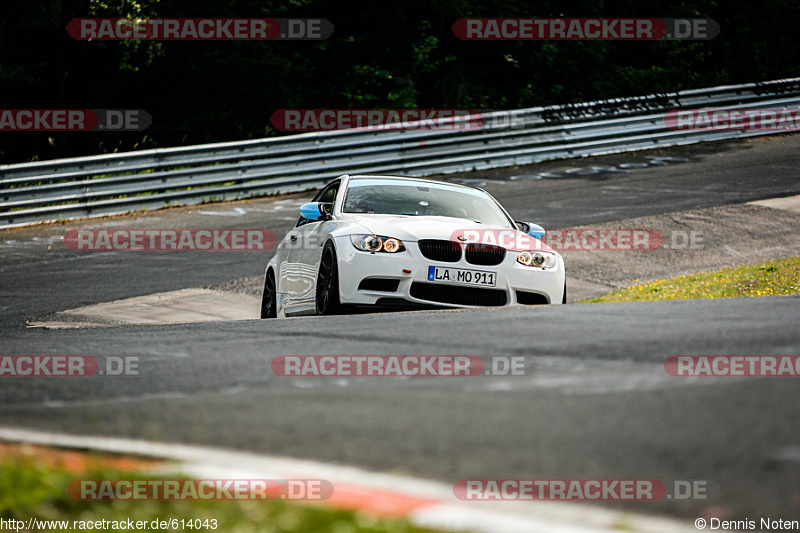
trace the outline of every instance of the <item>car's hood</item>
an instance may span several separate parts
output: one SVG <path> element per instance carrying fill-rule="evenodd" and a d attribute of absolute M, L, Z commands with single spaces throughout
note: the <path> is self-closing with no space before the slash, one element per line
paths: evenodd
<path fill-rule="evenodd" d="M 411 216 L 370 214 L 368 215 L 348 215 L 349 220 L 365 228 L 368 233 L 392 237 L 412 242 L 422 239 L 434 239 L 453 240 L 463 230 L 485 230 L 489 229 L 486 225 L 467 219 L 438 216 Z"/>

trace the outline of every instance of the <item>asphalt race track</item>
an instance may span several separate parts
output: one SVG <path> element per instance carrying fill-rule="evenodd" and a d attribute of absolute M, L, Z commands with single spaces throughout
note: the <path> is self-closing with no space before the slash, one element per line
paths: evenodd
<path fill-rule="evenodd" d="M 1 379 L 0 406 L 1 425 L 204 444 L 341 463 L 452 482 L 469 478 L 638 478 L 707 480 L 721 489 L 712 501 L 627 503 L 633 510 L 693 517 L 713 505 L 719 516 L 800 518 L 800 461 L 790 459 L 800 446 L 800 405 L 796 379 L 678 378 L 667 375 L 662 364 L 669 355 L 800 355 L 800 297 L 624 304 L 573 305 L 542 308 L 376 314 L 351 316 L 58 330 L 25 327 L 26 321 L 72 307 L 163 291 L 202 286 L 263 272 L 269 253 L 73 253 L 57 240 L 63 226 L 0 232 L 0 341 L 3 355 L 66 354 L 138 358 L 139 376 L 118 377 Z M 555 228 L 741 202 L 800 193 L 800 137 L 796 135 L 563 162 L 451 178 L 486 181 L 486 187 L 515 217 Z M 277 355 L 366 354 L 524 356 L 529 367 L 526 376 L 397 379 L 285 378 L 272 374 L 269 362 Z M 306 194 L 268 209 L 248 209 L 249 203 L 211 205 L 107 220 L 121 227 L 270 228 L 281 237 L 296 219 L 295 206 Z M 650 155 L 674 157 L 668 163 L 631 166 Z M 622 171 L 579 174 L 573 170 L 624 165 Z M 562 177 L 530 178 L 543 171 Z M 92 223 L 72 223 L 68 227 L 93 227 Z"/>

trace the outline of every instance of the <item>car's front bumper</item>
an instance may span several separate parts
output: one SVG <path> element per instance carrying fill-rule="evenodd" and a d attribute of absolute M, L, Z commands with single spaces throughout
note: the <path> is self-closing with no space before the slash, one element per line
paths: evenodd
<path fill-rule="evenodd" d="M 563 258 L 557 254 L 558 264 L 553 270 L 546 270 L 525 266 L 516 261 L 517 253 L 508 251 L 501 263 L 495 266 L 487 266 L 468 263 L 464 256 L 457 262 L 442 262 L 431 260 L 423 256 L 416 242 L 404 242 L 406 250 L 394 254 L 365 252 L 355 249 L 348 236 L 335 239 L 339 266 L 339 289 L 342 303 L 360 305 L 391 305 L 393 301 L 403 301 L 424 306 L 437 306 L 454 308 L 521 305 L 542 303 L 561 304 L 565 283 L 565 272 Z M 496 273 L 495 287 L 480 287 L 452 282 L 428 281 L 428 270 L 430 266 L 488 272 Z M 363 281 L 370 280 L 397 280 L 396 289 L 388 282 L 372 283 L 388 285 L 381 290 L 359 287 Z"/>

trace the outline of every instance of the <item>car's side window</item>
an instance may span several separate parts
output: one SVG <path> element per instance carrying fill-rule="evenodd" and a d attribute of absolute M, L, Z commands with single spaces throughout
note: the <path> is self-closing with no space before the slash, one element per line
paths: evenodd
<path fill-rule="evenodd" d="M 315 196 L 312 200 L 312 202 L 328 203 L 332 204 L 334 201 L 339 188 L 340 182 L 338 181 L 328 185 Z M 301 216 L 297 222 L 296 227 L 299 227 L 312 221 Z"/>
<path fill-rule="evenodd" d="M 332 204 L 335 200 L 337 192 L 338 192 L 339 184 L 337 183 L 330 186 L 324 190 L 317 201 L 321 203 L 328 203 Z"/>

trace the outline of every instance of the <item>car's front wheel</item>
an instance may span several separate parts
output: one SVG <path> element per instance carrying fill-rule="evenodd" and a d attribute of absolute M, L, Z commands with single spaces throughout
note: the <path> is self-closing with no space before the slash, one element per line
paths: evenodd
<path fill-rule="evenodd" d="M 277 317 L 276 293 L 275 278 L 272 270 L 268 270 L 265 277 L 265 282 L 261 306 L 261 319 L 273 318 Z"/>
<path fill-rule="evenodd" d="M 325 246 L 321 257 L 316 290 L 316 315 L 331 315 L 341 312 L 341 304 L 339 294 L 338 267 L 336 252 L 332 244 L 329 241 Z"/>

